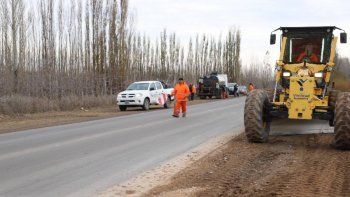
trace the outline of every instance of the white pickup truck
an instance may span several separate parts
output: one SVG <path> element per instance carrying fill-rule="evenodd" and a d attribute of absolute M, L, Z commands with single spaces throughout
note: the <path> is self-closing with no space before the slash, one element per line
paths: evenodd
<path fill-rule="evenodd" d="M 149 110 L 150 105 L 162 105 L 166 108 L 169 108 L 173 99 L 171 95 L 173 88 L 167 88 L 166 84 L 159 81 L 141 81 L 139 82 L 135 82 L 129 85 L 125 91 L 119 93 L 117 97 L 117 103 L 121 111 L 126 111 L 127 107 L 137 107 L 137 106 L 141 107 L 145 110 Z"/>

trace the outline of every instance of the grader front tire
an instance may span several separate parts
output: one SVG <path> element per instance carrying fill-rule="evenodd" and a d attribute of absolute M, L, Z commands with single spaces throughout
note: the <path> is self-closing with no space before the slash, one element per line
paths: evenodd
<path fill-rule="evenodd" d="M 335 108 L 337 98 L 339 94 L 340 93 L 342 92 L 338 90 L 331 90 L 329 93 L 329 104 L 330 108 L 334 110 Z"/>
<path fill-rule="evenodd" d="M 265 91 L 261 90 L 253 90 L 246 99 L 244 115 L 245 133 L 247 138 L 249 142 L 260 143 L 266 142 L 268 139 L 270 128 L 270 123 L 267 119 L 268 113 L 269 100 L 268 95 Z"/>
<path fill-rule="evenodd" d="M 330 127 L 334 127 L 334 113 L 336 102 L 338 95 L 341 91 L 337 90 L 331 90 L 329 93 L 329 95 L 328 100 L 330 109 L 333 111 L 333 118 L 329 120 L 329 125 Z"/>
<path fill-rule="evenodd" d="M 350 94 L 349 92 L 345 92 L 343 93 L 339 93 L 337 99 L 335 107 L 335 116 L 334 120 L 335 124 L 334 131 L 335 134 L 334 139 L 333 146 L 338 149 L 346 150 L 350 150 Z"/>

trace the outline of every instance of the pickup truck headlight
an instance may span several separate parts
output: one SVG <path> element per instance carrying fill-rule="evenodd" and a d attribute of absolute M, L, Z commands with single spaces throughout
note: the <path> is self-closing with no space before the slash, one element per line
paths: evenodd
<path fill-rule="evenodd" d="M 283 72 L 283 77 L 290 77 L 291 75 L 291 73 L 289 72 Z"/>
<path fill-rule="evenodd" d="M 136 93 L 136 95 L 134 96 L 138 97 L 142 97 L 144 95 L 141 93 Z"/>
<path fill-rule="evenodd" d="M 323 72 L 318 72 L 317 73 L 316 72 L 314 76 L 316 77 L 314 78 L 322 78 L 323 76 Z"/>

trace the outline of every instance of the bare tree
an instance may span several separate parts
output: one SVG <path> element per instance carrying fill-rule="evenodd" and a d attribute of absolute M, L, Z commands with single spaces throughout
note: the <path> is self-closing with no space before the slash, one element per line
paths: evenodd
<path fill-rule="evenodd" d="M 26 8 L 22 0 L 3 0 L 0 4 L 0 96 L 7 96 L 16 95 L 39 99 L 46 98 L 65 101 L 68 97 L 75 96 L 81 98 L 89 96 L 97 97 L 114 94 L 122 89 L 134 80 L 143 80 L 158 79 L 173 84 L 179 76 L 183 76 L 192 83 L 196 82 L 199 76 L 215 71 L 227 73 L 231 80 L 239 80 L 242 76 L 240 54 L 240 31 L 236 29 L 231 30 L 222 38 L 214 38 L 209 35 L 197 35 L 184 45 L 175 31 L 170 33 L 164 28 L 157 40 L 152 40 L 146 35 L 142 35 L 134 30 L 133 16 L 129 13 L 128 0 L 105 0 L 71 1 L 38 0 L 38 5 L 34 5 L 35 9 Z"/>

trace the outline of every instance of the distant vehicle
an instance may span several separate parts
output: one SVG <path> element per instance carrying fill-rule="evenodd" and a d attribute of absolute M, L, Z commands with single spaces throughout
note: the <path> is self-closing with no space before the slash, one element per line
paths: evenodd
<path fill-rule="evenodd" d="M 238 94 L 245 95 L 247 95 L 247 87 L 245 86 L 239 86 L 238 89 Z"/>
<path fill-rule="evenodd" d="M 125 111 L 129 107 L 141 107 L 145 110 L 149 110 L 150 105 L 162 105 L 166 108 L 169 108 L 173 99 L 171 95 L 173 88 L 167 88 L 166 89 L 167 85 L 159 81 L 142 81 L 138 82 L 135 82 L 129 85 L 125 91 L 119 93 L 117 97 L 117 103 L 121 111 Z"/>
<path fill-rule="evenodd" d="M 227 86 L 229 93 L 229 95 L 233 95 L 234 93 L 234 86 L 238 83 L 228 83 L 228 86 Z"/>
<path fill-rule="evenodd" d="M 215 97 L 218 98 L 223 99 L 228 97 L 228 90 L 227 85 L 228 87 L 228 78 L 226 74 L 217 74 L 217 72 L 212 72 L 209 76 L 205 76 L 200 78 L 198 83 L 198 87 L 197 94 L 200 99 L 203 99 Z"/>

